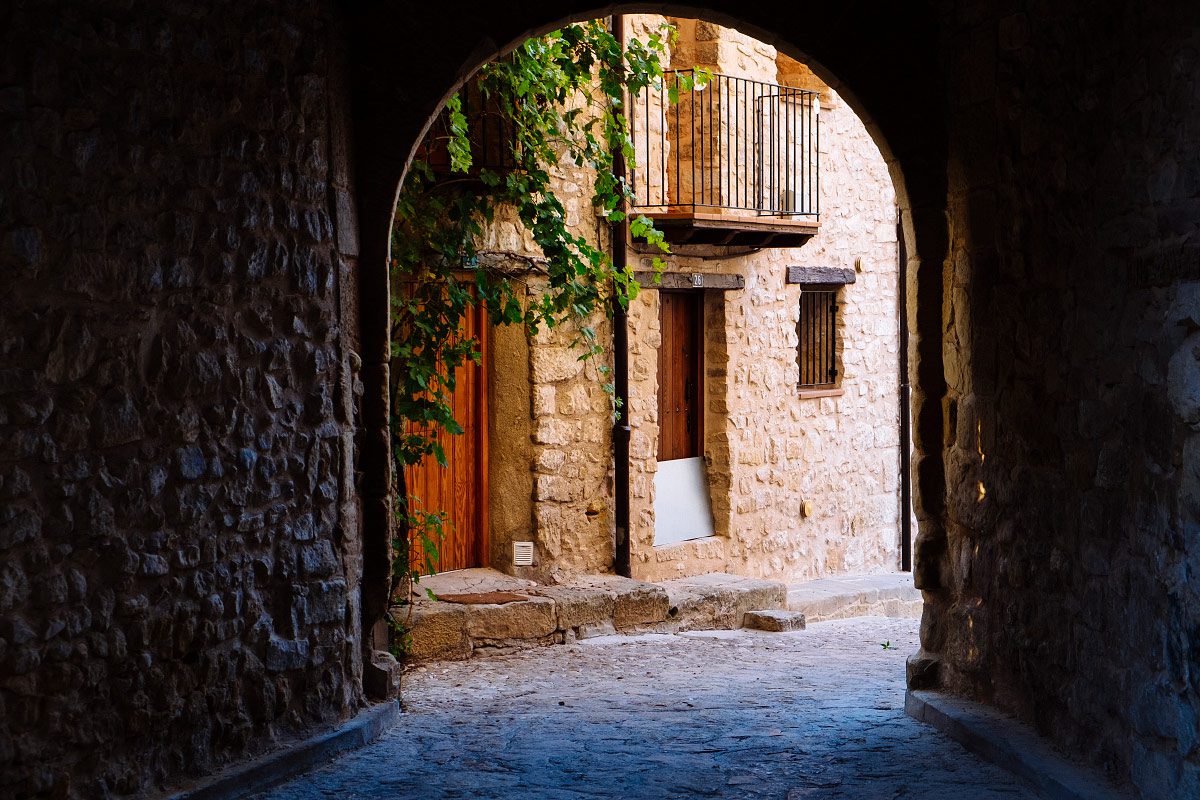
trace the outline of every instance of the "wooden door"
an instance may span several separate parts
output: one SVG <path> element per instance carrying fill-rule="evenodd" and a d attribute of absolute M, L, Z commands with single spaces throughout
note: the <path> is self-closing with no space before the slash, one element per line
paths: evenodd
<path fill-rule="evenodd" d="M 487 406 L 487 376 L 488 350 L 486 313 L 479 307 L 469 311 L 464 321 L 465 334 L 478 340 L 482 358 L 480 366 L 470 362 L 458 367 L 452 402 L 455 420 L 465 429 L 459 436 L 440 432 L 439 439 L 446 456 L 447 466 L 443 468 L 432 455 L 406 468 L 405 477 L 410 501 L 418 511 L 447 513 L 438 561 L 431 571 L 441 572 L 487 565 Z M 410 556 L 415 564 L 423 560 L 423 549 L 415 543 Z"/>
<path fill-rule="evenodd" d="M 658 366 L 660 435 L 658 461 L 664 461 L 701 456 L 703 452 L 702 313 L 703 294 L 699 291 L 685 292 L 660 291 L 660 318 L 662 337 Z"/>

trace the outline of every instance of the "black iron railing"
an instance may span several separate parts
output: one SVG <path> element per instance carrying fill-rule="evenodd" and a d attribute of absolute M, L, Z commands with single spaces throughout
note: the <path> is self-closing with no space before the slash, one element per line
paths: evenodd
<path fill-rule="evenodd" d="M 701 212 L 753 214 L 818 221 L 819 213 L 819 99 L 814 92 L 714 73 L 702 89 L 686 90 L 696 77 L 695 70 L 668 71 L 660 88 L 649 88 L 633 98 L 630 110 L 636 165 L 632 178 L 636 209 L 644 213 Z"/>
<path fill-rule="evenodd" d="M 799 368 L 799 385 L 803 388 L 830 387 L 837 384 L 837 290 L 809 290 L 805 289 L 800 294 L 800 310 L 797 330 L 799 341 L 797 360 Z"/>

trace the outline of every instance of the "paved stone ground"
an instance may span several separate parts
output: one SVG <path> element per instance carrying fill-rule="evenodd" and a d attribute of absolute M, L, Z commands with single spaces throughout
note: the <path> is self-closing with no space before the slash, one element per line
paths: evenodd
<path fill-rule="evenodd" d="M 406 719 L 377 742 L 259 797 L 273 800 L 344 798 L 664 798 L 886 799 L 981 800 L 1036 797 L 1008 773 L 976 758 L 939 732 L 904 716 L 904 657 L 918 649 L 916 620 L 862 618 L 818 623 L 793 634 L 741 630 L 665 636 L 611 637 L 488 659 L 435 664 L 412 671 L 405 686 Z"/>

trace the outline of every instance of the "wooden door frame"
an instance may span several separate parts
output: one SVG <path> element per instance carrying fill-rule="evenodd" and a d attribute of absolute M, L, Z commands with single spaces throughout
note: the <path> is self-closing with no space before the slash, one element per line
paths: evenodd
<path fill-rule="evenodd" d="M 477 471 L 476 492 L 476 523 L 478 527 L 475 560 L 480 567 L 490 567 L 490 497 L 489 464 L 490 415 L 488 387 L 490 383 L 491 360 L 490 345 L 490 322 L 485 309 L 477 305 L 474 312 L 480 315 L 477 324 L 477 334 L 481 359 L 477 367 L 481 372 L 476 382 L 476 414 L 478 427 L 475 466 Z"/>

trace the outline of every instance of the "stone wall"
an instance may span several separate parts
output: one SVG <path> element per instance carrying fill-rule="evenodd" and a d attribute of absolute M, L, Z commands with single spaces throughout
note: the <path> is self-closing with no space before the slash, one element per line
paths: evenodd
<path fill-rule="evenodd" d="M 918 542 L 917 579 L 927 598 L 922 646 L 941 661 L 941 684 L 1017 711 L 1067 748 L 1131 781 L 1144 798 L 1200 797 L 1200 526 L 1196 517 L 1197 294 L 1200 277 L 1200 170 L 1192 134 L 1200 120 L 1195 91 L 1200 70 L 1200 8 L 1183 2 L 1104 7 L 1070 1 L 1049 6 L 944 3 L 943 29 L 952 100 L 949 221 L 952 234 L 945 316 L 947 513 L 944 538 L 930 531 Z M 915 682 L 929 679 L 920 658 L 913 663 Z"/>
<path fill-rule="evenodd" d="M 408 153 L 447 92 L 505 44 L 595 5 L 543 0 L 514 4 L 344 4 L 350 44 L 325 48 L 338 29 L 319 3 L 258 2 L 208 8 L 189 3 L 8 3 L 0 13 L 0 117 L 5 135 L 0 169 L 1 385 L 0 528 L 0 771 L 6 794 L 101 795 L 101 775 L 118 795 L 165 783 L 255 750 L 290 726 L 331 718 L 354 703 L 356 532 L 352 503 L 325 505 L 325 463 L 307 456 L 346 406 L 349 356 L 338 341 L 350 327 L 341 277 L 362 242 L 362 313 L 368 486 L 357 493 L 376 526 L 362 526 L 375 556 L 364 565 L 376 601 L 386 574 L 386 270 L 387 224 Z M 1197 5 L 949 0 L 934 4 L 768 4 L 707 0 L 698 6 L 805 61 L 867 120 L 900 189 L 909 249 L 918 518 L 917 579 L 927 592 L 922 644 L 942 673 L 913 672 L 1021 712 L 1065 746 L 1131 779 L 1146 798 L 1196 796 L 1196 528 L 1191 507 L 1193 472 L 1188 300 L 1196 280 Z M 273 646 L 263 627 L 285 629 L 311 564 L 299 555 L 329 542 L 347 585 L 346 622 L 302 621 Z M 343 186 L 337 120 L 353 117 L 360 236 Z M 331 83 L 327 56 L 352 60 L 355 104 Z M 241 449 L 260 447 L 253 480 L 236 470 Z M 281 387 L 275 413 L 270 381 L 245 382 L 246 359 Z M 282 645 L 306 635 L 310 651 L 298 667 Z M 211 495 L 205 533 L 183 520 Z M 237 531 L 244 508 L 270 534 Z M 219 404 L 251 409 L 231 427 Z M 345 463 L 351 444 L 342 439 L 328 463 Z M 357 496 L 343 482 L 337 503 Z"/>
<path fill-rule="evenodd" d="M 524 577 L 552 581 L 558 576 L 609 571 L 613 557 L 611 465 L 611 398 L 603 391 L 599 365 L 611 366 L 611 353 L 587 362 L 580 360 L 579 330 L 572 324 L 530 333 L 504 325 L 492 333 L 490 361 L 490 444 L 489 457 L 491 566 Z M 595 245 L 608 247 L 608 227 L 601 224 L 591 203 L 592 172 L 569 163 L 559 163 L 552 172 L 556 194 L 563 203 L 569 228 Z M 539 259 L 542 254 L 511 208 L 501 208 L 485 232 L 480 251 Z M 534 541 L 534 567 L 513 567 L 512 541 Z M 534 300 L 546 290 L 546 280 L 535 271 L 520 279 L 528 300 Z M 600 315 L 590 321 L 600 343 L 611 342 L 611 325 Z"/>
<path fill-rule="evenodd" d="M 357 585 L 359 550 L 352 462 L 354 255 L 357 246 L 347 167 L 344 94 L 336 57 L 337 21 L 323 3 L 23 3 L 0 11 L 0 297 L 0 796 L 111 797 L 152 794 L 273 746 L 281 736 L 344 716 L 362 703 Z"/>
<path fill-rule="evenodd" d="M 738 274 L 746 278 L 745 290 L 706 293 L 706 456 L 716 536 L 654 548 L 654 478 L 657 443 L 657 362 L 659 341 L 657 291 L 643 291 L 631 310 L 631 525 L 635 576 L 656 581 L 714 570 L 795 581 L 835 574 L 896 570 L 899 564 L 898 278 L 894 194 L 886 165 L 860 120 L 833 91 L 799 63 L 739 32 L 705 22 L 675 20 L 681 35 L 672 57 L 675 65 L 695 64 L 726 75 L 811 88 L 821 93 L 821 231 L 802 248 L 769 248 L 745 255 L 735 249 L 678 245 L 668 263 L 669 271 Z M 840 394 L 822 397 L 799 390 L 796 360 L 800 286 L 784 284 L 789 265 L 844 267 L 856 271 L 856 283 L 842 290 L 839 332 L 842 341 Z M 811 502 L 812 515 L 804 518 L 800 507 Z"/>

